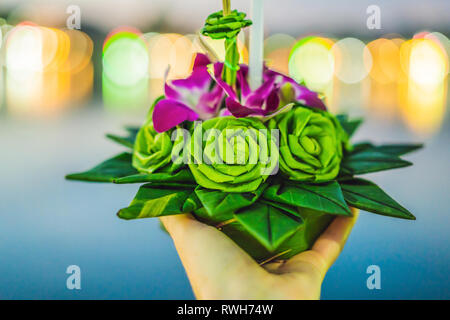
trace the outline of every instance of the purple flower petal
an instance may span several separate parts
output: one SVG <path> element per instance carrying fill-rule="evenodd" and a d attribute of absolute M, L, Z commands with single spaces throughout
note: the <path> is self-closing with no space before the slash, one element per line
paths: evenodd
<path fill-rule="evenodd" d="M 249 108 L 240 104 L 240 103 L 233 99 L 229 97 L 226 100 L 226 104 L 227 108 L 231 114 L 237 118 L 241 118 L 249 116 L 262 116 L 265 114 L 264 113 L 263 109 L 259 108 Z"/>
<path fill-rule="evenodd" d="M 232 116 L 231 112 L 227 109 L 229 108 L 225 108 L 221 110 L 220 109 L 219 116 L 221 117 L 228 116 Z"/>
<path fill-rule="evenodd" d="M 258 89 L 254 91 L 250 94 L 248 96 L 246 99 L 242 99 L 244 102 L 248 107 L 255 107 L 264 108 L 264 104 L 267 99 L 276 87 L 275 84 L 275 79 L 268 79 L 267 81 L 263 82 L 263 83 Z"/>
<path fill-rule="evenodd" d="M 208 89 L 212 81 L 211 77 L 208 72 L 207 67 L 211 62 L 207 56 L 203 54 L 197 54 L 196 58 L 195 58 L 193 70 L 191 74 L 188 78 L 176 80 L 166 83 L 165 88 L 165 94 L 167 98 L 175 99 L 180 100 L 180 99 L 184 100 L 183 96 L 189 95 L 190 91 L 195 89 L 206 90 Z M 181 90 L 183 94 L 180 93 Z"/>
<path fill-rule="evenodd" d="M 264 75 L 264 81 L 268 81 L 270 79 L 277 79 L 276 81 L 280 83 L 281 87 L 287 83 L 291 84 L 294 91 L 294 96 L 296 100 L 291 102 L 299 102 L 307 106 L 320 109 L 326 111 L 327 109 L 325 105 L 316 92 L 310 90 L 306 87 L 301 85 L 291 78 L 287 76 L 272 70 L 266 68 Z"/>
<path fill-rule="evenodd" d="M 248 82 L 248 66 L 242 65 L 237 73 L 236 86 L 239 90 L 240 97 L 233 87 L 229 85 L 222 79 L 223 63 L 214 63 L 213 74 L 214 80 L 222 87 L 228 97 L 226 101 L 226 105 L 232 115 L 239 117 L 243 117 L 251 115 L 260 115 L 267 116 L 277 111 L 280 106 L 281 100 L 284 104 L 294 102 L 299 102 L 311 107 L 327 110 L 323 102 L 319 97 L 318 94 L 299 84 L 293 79 L 275 71 L 265 68 L 263 76 L 263 84 L 257 89 L 252 91 Z M 282 100 L 282 87 L 289 83 L 292 89 L 292 94 Z"/>
<path fill-rule="evenodd" d="M 208 119 L 216 115 L 223 99 L 224 94 L 222 88 L 216 84 L 211 90 L 213 83 L 213 79 L 208 71 L 208 66 L 211 62 L 207 56 L 203 54 L 197 54 L 192 73 L 188 78 L 171 81 L 165 84 L 165 92 L 166 100 L 177 101 L 179 102 L 202 119 Z M 161 115 L 170 110 L 166 109 L 158 109 L 159 115 L 154 121 L 155 125 L 166 131 L 168 127 L 157 124 L 158 119 L 163 118 Z M 173 120 L 179 124 L 179 120 Z"/>
<path fill-rule="evenodd" d="M 317 93 L 309 90 L 308 89 L 306 89 L 300 90 L 296 90 L 297 94 L 297 101 L 307 106 L 320 109 L 326 111 L 327 109 L 323 101 L 319 97 Z"/>
<path fill-rule="evenodd" d="M 202 94 L 195 109 L 198 112 L 201 119 L 208 119 L 213 117 L 217 113 L 223 99 L 224 95 L 223 89 L 219 86 L 215 86 L 212 91 L 208 92 Z"/>
<path fill-rule="evenodd" d="M 274 112 L 278 109 L 280 105 L 279 88 L 277 87 L 275 87 L 269 95 L 266 100 L 265 113 L 266 115 Z"/>
<path fill-rule="evenodd" d="M 251 89 L 248 82 L 248 72 L 249 68 L 245 65 L 240 65 L 240 69 L 237 73 L 237 80 L 238 86 L 241 90 L 241 96 L 244 100 L 245 99 L 251 94 Z"/>
<path fill-rule="evenodd" d="M 201 53 L 197 53 L 196 57 L 194 61 L 193 69 L 195 69 L 199 67 L 207 67 L 210 63 L 211 65 L 211 61 L 207 55 Z"/>
<path fill-rule="evenodd" d="M 215 63 L 213 67 L 213 75 L 214 79 L 217 83 L 225 92 L 229 97 L 235 100 L 237 100 L 237 96 L 233 88 L 222 79 L 222 74 L 224 65 L 222 64 L 224 63 Z"/>
<path fill-rule="evenodd" d="M 190 121 L 194 121 L 198 119 L 198 114 L 190 109 L 190 108 L 181 102 L 171 99 L 163 99 L 156 104 L 152 116 L 154 129 L 159 133 L 164 132 L 170 129 L 187 120 Z"/>
<path fill-rule="evenodd" d="M 174 88 L 168 84 L 166 82 L 165 87 L 165 97 L 169 99 L 180 100 L 181 98 L 181 94 Z"/>

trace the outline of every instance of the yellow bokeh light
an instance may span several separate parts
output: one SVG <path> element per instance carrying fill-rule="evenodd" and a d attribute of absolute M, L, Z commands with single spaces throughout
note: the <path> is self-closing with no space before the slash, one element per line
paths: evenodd
<path fill-rule="evenodd" d="M 412 80 L 400 84 L 399 89 L 399 102 L 402 116 L 405 122 L 412 130 L 420 135 L 428 136 L 438 131 L 441 126 L 445 116 L 447 92 L 447 80 L 444 81 L 435 85 L 426 85 L 417 83 Z"/>
<path fill-rule="evenodd" d="M 380 38 L 369 43 L 367 47 L 372 56 L 372 67 L 369 74 L 373 80 L 381 84 L 386 84 L 395 83 L 399 77 L 400 67 L 400 46 L 404 41 L 401 39 L 390 39 Z"/>
<path fill-rule="evenodd" d="M 195 52 L 193 44 L 189 38 L 185 36 L 182 36 L 175 40 L 172 47 L 170 51 L 170 55 L 169 59 L 171 68 L 171 72 L 170 76 L 173 78 L 186 78 L 191 73 L 191 69 L 193 57 Z"/>
<path fill-rule="evenodd" d="M 63 30 L 69 39 L 70 49 L 66 62 L 60 71 L 69 72 L 75 74 L 82 71 L 86 69 L 91 62 L 92 52 L 93 54 L 93 42 L 91 38 L 86 34 L 78 30 Z"/>
<path fill-rule="evenodd" d="M 430 85 L 435 85 L 441 83 L 448 73 L 448 58 L 446 52 L 437 44 L 435 42 L 428 39 L 413 39 L 410 47 L 409 70 L 409 74 L 413 81 L 419 84 Z"/>
<path fill-rule="evenodd" d="M 268 67 L 277 71 L 287 74 L 289 73 L 289 59 L 290 53 L 296 41 L 293 37 L 283 34 L 275 34 L 267 38 L 264 42 L 264 58 L 266 63 Z"/>
<path fill-rule="evenodd" d="M 160 34 L 151 38 L 148 44 L 149 58 L 149 67 L 148 65 L 149 77 L 152 79 L 159 79 L 164 78 L 168 68 L 170 64 L 170 51 L 172 47 L 172 42 L 171 38 L 164 34 Z"/>
<path fill-rule="evenodd" d="M 399 83 L 399 103 L 402 116 L 407 125 L 415 132 L 422 135 L 431 135 L 439 129 L 445 116 L 446 107 L 447 91 L 448 57 L 443 47 L 434 41 L 426 38 L 427 34 L 423 34 L 422 37 L 417 37 L 402 44 L 400 52 L 401 64 L 404 71 L 403 79 Z"/>
<path fill-rule="evenodd" d="M 62 110 L 81 101 L 90 95 L 93 85 L 93 67 L 90 61 L 92 53 L 92 41 L 85 33 L 80 39 L 81 31 L 65 31 L 58 29 L 38 26 L 28 22 L 24 22 L 13 28 L 8 34 L 2 51 L 5 57 L 6 74 L 5 81 L 5 93 L 8 110 L 14 115 L 48 115 L 57 114 Z M 78 41 L 82 38 L 85 43 L 81 51 Z"/>
<path fill-rule="evenodd" d="M 93 88 L 94 72 L 94 68 L 92 62 L 90 62 L 81 69 L 76 69 L 75 72 L 71 72 L 70 85 L 70 94 L 71 104 L 78 104 L 86 102 L 90 98 L 92 94 Z"/>
<path fill-rule="evenodd" d="M 195 52 L 194 45 L 189 37 L 178 34 L 157 34 L 148 38 L 149 62 L 149 74 L 151 79 L 163 79 L 167 76 L 168 79 L 174 79 L 187 77 L 190 74 L 192 61 Z M 166 74 L 168 70 L 170 72 Z"/>
<path fill-rule="evenodd" d="M 43 36 L 43 51 L 42 55 L 43 63 L 44 70 L 49 71 L 60 71 L 66 62 L 71 48 L 70 39 L 66 33 L 60 30 L 51 28 L 40 28 Z"/>
<path fill-rule="evenodd" d="M 450 40 L 444 34 L 437 32 L 433 32 L 428 34 L 425 36 L 425 39 L 428 39 L 434 41 L 445 51 L 447 55 L 447 60 L 450 56 Z M 449 73 L 450 72 L 450 68 L 448 68 Z"/>

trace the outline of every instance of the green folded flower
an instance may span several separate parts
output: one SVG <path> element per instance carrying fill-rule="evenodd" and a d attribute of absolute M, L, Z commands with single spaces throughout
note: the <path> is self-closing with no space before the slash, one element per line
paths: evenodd
<path fill-rule="evenodd" d="M 269 128 L 274 129 L 276 128 L 280 130 L 280 170 L 289 176 L 290 180 L 314 182 L 318 183 L 332 180 L 338 175 L 343 155 L 343 144 L 347 144 L 348 137 L 336 118 L 331 114 L 325 111 L 298 106 L 291 111 L 281 114 L 269 122 Z"/>
<path fill-rule="evenodd" d="M 228 14 L 224 16 L 222 11 L 217 12 L 210 15 L 206 20 L 205 26 L 201 31 L 203 35 L 211 37 L 213 39 L 231 39 L 237 36 L 242 29 L 251 25 L 252 21 L 245 19 L 247 14 L 234 10 Z"/>
<path fill-rule="evenodd" d="M 183 129 L 179 128 L 174 129 L 161 133 L 155 131 L 152 120 L 150 118 L 141 128 L 138 133 L 135 141 L 132 160 L 132 164 L 139 172 L 148 174 L 160 171 L 171 173 L 175 172 L 182 168 L 186 163 L 180 154 L 184 154 L 179 150 L 184 150 L 185 141 L 186 141 Z"/>
<path fill-rule="evenodd" d="M 233 192 L 251 192 L 256 190 L 274 171 L 278 164 L 278 155 L 275 139 L 260 120 L 253 118 L 218 117 L 204 122 L 200 125 L 195 126 L 190 148 L 191 158 L 189 166 L 194 177 L 199 185 L 205 188 Z"/>

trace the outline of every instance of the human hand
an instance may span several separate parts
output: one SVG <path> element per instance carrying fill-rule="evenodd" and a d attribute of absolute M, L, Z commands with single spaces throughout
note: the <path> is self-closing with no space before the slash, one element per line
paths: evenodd
<path fill-rule="evenodd" d="M 357 219 L 359 211 L 352 208 L 353 217 L 337 217 L 316 241 L 311 250 L 305 251 L 284 262 L 272 262 L 261 266 L 227 236 L 215 228 L 199 222 L 189 215 L 181 215 L 162 217 L 161 220 L 172 238 L 192 286 L 195 296 L 199 299 L 294 299 L 319 299 L 321 287 L 325 274 L 340 254 L 351 231 Z"/>

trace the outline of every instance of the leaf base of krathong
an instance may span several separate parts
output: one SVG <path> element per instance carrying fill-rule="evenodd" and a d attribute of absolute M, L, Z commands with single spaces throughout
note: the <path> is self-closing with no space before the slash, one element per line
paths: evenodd
<path fill-rule="evenodd" d="M 336 215 L 326 214 L 316 211 L 307 209 L 299 208 L 299 215 L 303 218 L 304 222 L 296 231 L 273 250 L 269 250 L 264 246 L 252 235 L 248 231 L 242 224 L 234 219 L 228 221 L 224 221 L 224 225 L 217 224 L 217 222 L 209 220 L 204 211 L 199 210 L 192 215 L 201 222 L 215 227 L 220 226 L 220 230 L 225 234 L 254 259 L 259 263 L 264 263 L 276 260 L 287 260 L 304 251 L 311 249 L 316 240 L 336 217 Z"/>
<path fill-rule="evenodd" d="M 301 252 L 310 249 L 318 237 L 336 216 L 305 208 L 293 207 L 275 203 L 262 199 L 252 204 L 256 199 L 257 195 L 247 200 L 249 206 L 233 212 L 221 207 L 230 201 L 239 201 L 238 195 L 229 195 L 214 202 L 205 204 L 216 207 L 222 213 L 218 215 L 211 215 L 207 208 L 203 206 L 199 198 L 204 199 L 208 194 L 208 199 L 212 199 L 209 193 L 205 194 L 203 189 L 196 190 L 191 187 L 177 187 L 155 186 L 152 182 L 141 187 L 129 207 L 123 209 L 118 212 L 119 218 L 126 220 L 175 215 L 191 212 L 194 217 L 201 222 L 219 229 L 258 262 L 267 261 L 274 257 L 279 260 L 288 259 Z M 268 214 L 275 224 L 270 228 L 266 228 Z M 255 220 L 254 212 L 260 213 L 262 220 Z M 265 236 L 266 229 L 271 233 L 270 237 Z"/>

